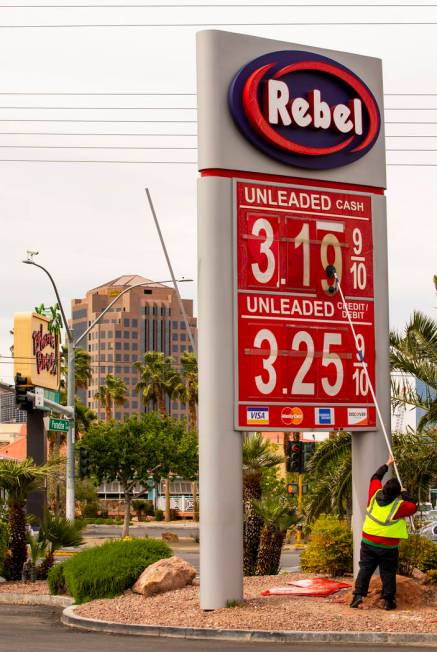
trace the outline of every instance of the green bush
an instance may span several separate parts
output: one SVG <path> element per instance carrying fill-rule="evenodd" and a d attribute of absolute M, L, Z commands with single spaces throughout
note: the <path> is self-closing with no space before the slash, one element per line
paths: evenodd
<path fill-rule="evenodd" d="M 155 518 L 157 521 L 161 521 L 164 520 L 164 514 L 163 510 L 160 509 L 156 509 L 155 512 Z"/>
<path fill-rule="evenodd" d="M 66 588 L 77 604 L 100 598 L 111 598 L 131 587 L 145 568 L 160 559 L 170 557 L 172 553 L 167 544 L 163 541 L 147 539 L 135 539 L 110 542 L 82 551 L 63 564 Z"/>
<path fill-rule="evenodd" d="M 352 538 L 352 533 L 346 522 L 339 519 L 333 516 L 323 516 L 315 522 L 312 530 L 308 547 L 301 553 L 300 562 L 301 567 L 304 572 L 319 573 L 323 573 L 333 576 L 339 576 L 352 572 L 353 547 Z"/>
<path fill-rule="evenodd" d="M 0 521 L 0 577 L 3 572 L 3 567 L 4 561 L 8 547 L 9 539 L 9 535 L 7 523 L 1 520 Z"/>
<path fill-rule="evenodd" d="M 92 519 L 97 517 L 98 507 L 97 503 L 87 503 L 84 507 L 83 509 L 82 516 L 84 519 Z"/>
<path fill-rule="evenodd" d="M 399 574 L 411 577 L 415 567 L 424 572 L 437 569 L 437 548 L 436 544 L 426 538 L 419 535 L 410 535 L 408 539 L 401 542 L 399 560 Z"/>
<path fill-rule="evenodd" d="M 143 520 L 144 516 L 153 516 L 154 512 L 153 500 L 140 499 L 132 500 L 132 506 L 136 514 L 139 521 Z"/>
<path fill-rule="evenodd" d="M 437 585 L 437 569 L 432 569 L 434 570 L 428 570 L 426 574 L 427 574 L 427 580 L 429 584 Z"/>
<path fill-rule="evenodd" d="M 63 563 L 54 565 L 50 569 L 47 577 L 50 595 L 56 595 L 65 594 L 67 590 L 65 582 L 64 567 L 68 562 Z"/>

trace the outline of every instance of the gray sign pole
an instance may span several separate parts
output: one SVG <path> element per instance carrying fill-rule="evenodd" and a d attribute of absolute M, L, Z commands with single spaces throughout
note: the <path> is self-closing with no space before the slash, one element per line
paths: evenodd
<path fill-rule="evenodd" d="M 229 179 L 204 178 L 199 181 L 198 203 L 199 329 L 198 343 L 199 359 L 199 443 L 200 461 L 199 488 L 201 500 L 200 542 L 200 601 L 202 609 L 209 610 L 225 607 L 228 600 L 241 600 L 243 584 L 242 491 L 242 446 L 241 433 L 234 431 L 233 412 L 234 403 L 233 380 L 233 341 L 231 324 L 233 319 L 232 287 L 232 183 Z"/>
<path fill-rule="evenodd" d="M 378 196 L 372 198 L 373 250 L 375 312 L 375 339 L 376 353 L 375 366 L 376 394 L 381 413 L 384 420 L 387 432 L 390 436 L 390 423 L 391 419 L 390 396 L 389 342 L 388 337 L 389 327 L 387 249 L 387 234 L 385 202 L 385 197 Z M 380 423 L 377 422 L 378 427 L 376 431 L 361 432 L 353 433 L 352 440 L 352 526 L 354 538 L 354 576 L 358 574 L 360 554 L 361 535 L 367 503 L 367 497 L 370 478 L 377 468 L 385 462 L 388 456 L 387 447 Z"/>

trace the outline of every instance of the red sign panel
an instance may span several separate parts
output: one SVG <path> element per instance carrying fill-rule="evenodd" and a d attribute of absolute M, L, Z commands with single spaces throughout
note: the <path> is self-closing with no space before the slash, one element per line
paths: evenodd
<path fill-rule="evenodd" d="M 359 359 L 345 309 L 338 291 L 331 294 L 334 281 L 327 278 L 325 270 L 328 265 L 335 266 L 371 381 L 375 385 L 372 219 L 371 196 L 322 189 L 312 190 L 303 187 L 237 181 L 235 187 L 236 296 L 235 301 L 237 331 L 236 428 L 244 430 L 318 430 L 323 429 L 368 430 L 376 427 L 376 415 L 365 372 Z"/>

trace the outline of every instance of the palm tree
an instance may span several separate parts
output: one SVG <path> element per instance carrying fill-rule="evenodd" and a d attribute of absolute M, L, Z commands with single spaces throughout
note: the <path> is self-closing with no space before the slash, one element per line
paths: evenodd
<path fill-rule="evenodd" d="M 350 433 L 342 432 L 334 439 L 328 439 L 318 445 L 308 464 L 308 472 L 309 478 L 312 482 L 312 488 L 306 504 L 305 515 L 307 523 L 311 523 L 324 513 L 342 516 L 346 515 L 349 521 L 351 516 L 352 486 L 352 464 L 351 449 L 352 439 Z M 437 477 L 437 432 L 430 431 L 425 434 L 416 433 L 398 434 L 393 435 L 392 447 L 402 482 L 411 494 L 418 497 L 427 495 L 431 482 Z"/>
<path fill-rule="evenodd" d="M 173 367 L 172 362 L 172 358 L 161 352 L 150 351 L 144 354 L 144 363 L 138 361 L 133 364 L 134 368 L 138 370 L 140 374 L 140 379 L 136 386 L 136 391 L 142 394 L 142 398 L 145 405 L 151 401 L 163 416 L 166 416 L 165 401 L 166 396 L 172 398 L 176 396 L 176 387 L 180 386 L 181 382 L 178 373 Z"/>
<path fill-rule="evenodd" d="M 198 366 L 197 359 L 194 353 L 186 352 L 180 356 L 181 369 L 180 374 L 180 383 L 175 388 L 176 393 L 182 402 L 188 405 L 189 413 L 188 426 L 191 431 L 197 431 L 197 415 L 198 393 Z"/>
<path fill-rule="evenodd" d="M 83 522 L 79 521 L 72 522 L 62 517 L 52 515 L 48 513 L 41 526 L 38 536 L 38 540 L 46 551 L 45 559 L 41 565 L 41 579 L 45 579 L 48 572 L 54 563 L 54 553 L 62 547 L 75 547 L 80 546 L 83 542 L 82 531 L 85 526 Z"/>
<path fill-rule="evenodd" d="M 167 356 L 162 352 L 149 351 L 144 354 L 144 363 L 139 362 L 135 362 L 133 366 L 140 372 L 140 379 L 136 386 L 136 391 L 142 393 L 142 398 L 145 406 L 151 401 L 164 418 L 166 416 L 165 401 L 165 397 L 173 398 L 177 396 L 177 388 L 181 386 L 181 380 L 178 372 L 174 369 L 171 356 Z M 165 481 L 165 521 L 170 522 L 170 480 L 168 476 Z"/>
<path fill-rule="evenodd" d="M 279 571 L 281 552 L 287 530 L 293 524 L 297 523 L 299 519 L 297 515 L 295 507 L 292 506 L 287 496 L 276 493 L 264 495 L 259 499 L 255 499 L 252 503 L 257 514 L 262 520 L 262 525 L 256 569 L 256 575 L 277 575 Z"/>
<path fill-rule="evenodd" d="M 28 494 L 40 488 L 49 472 L 49 466 L 35 466 L 31 457 L 21 462 L 8 459 L 0 460 L 0 488 L 6 491 L 7 497 L 11 556 L 6 565 L 11 580 L 21 579 L 23 565 L 27 558 L 26 537 L 26 524 L 25 505 Z"/>
<path fill-rule="evenodd" d="M 412 388 L 404 381 L 392 382 L 392 392 L 394 405 L 414 406 L 425 411 L 424 415 L 420 420 L 418 426 L 418 432 L 426 430 L 437 424 L 437 322 L 433 319 L 420 312 L 414 312 L 402 334 L 392 331 L 390 335 L 391 354 L 390 358 L 392 370 L 412 375 L 423 383 L 425 389 L 420 392 Z"/>
<path fill-rule="evenodd" d="M 127 387 L 123 380 L 119 377 L 107 374 L 105 378 L 105 382 L 100 386 L 98 391 L 95 395 L 95 398 L 105 407 L 105 421 L 108 422 L 113 418 L 113 414 L 112 407 L 124 404 L 126 400 Z"/>
<path fill-rule="evenodd" d="M 197 432 L 197 415 L 198 393 L 198 366 L 197 359 L 194 353 L 189 352 L 185 352 L 180 356 L 181 370 L 180 375 L 182 380 L 175 388 L 175 392 L 183 403 L 188 404 L 189 415 L 188 420 L 188 427 L 190 431 Z M 193 506 L 193 518 L 197 521 L 199 517 L 198 509 L 197 490 L 197 482 L 193 480 L 192 484 Z"/>
<path fill-rule="evenodd" d="M 88 352 L 81 348 L 75 348 L 75 387 L 81 389 L 86 389 L 86 388 L 91 380 L 92 375 L 91 370 L 91 357 Z M 63 345 L 61 349 L 61 388 L 65 389 L 66 385 L 66 380 L 68 372 L 67 359 L 68 361 L 68 346 Z"/>
<path fill-rule="evenodd" d="M 280 464 L 283 460 L 283 456 L 278 454 L 273 451 L 270 443 L 262 437 L 260 432 L 253 435 L 246 435 L 243 441 L 243 499 L 244 517 L 243 526 L 244 548 L 244 575 L 255 575 L 256 568 L 262 520 L 254 508 L 253 501 L 261 498 L 261 482 L 264 471 Z"/>
<path fill-rule="evenodd" d="M 341 516 L 347 514 L 350 521 L 352 505 L 352 462 L 351 447 L 352 443 L 351 434 L 346 432 L 340 432 L 336 436 L 321 442 L 316 448 L 307 465 L 307 470 L 309 477 L 313 482 L 312 489 L 305 508 L 306 521 L 309 523 L 315 520 L 323 513 L 335 513 Z"/>

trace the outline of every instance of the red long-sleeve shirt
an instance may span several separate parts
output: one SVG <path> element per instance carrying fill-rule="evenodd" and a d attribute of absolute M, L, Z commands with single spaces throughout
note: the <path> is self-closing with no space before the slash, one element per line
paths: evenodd
<path fill-rule="evenodd" d="M 362 539 L 365 543 L 379 547 L 387 547 L 391 548 L 398 547 L 401 539 L 389 537 L 383 537 L 362 532 Z M 416 501 L 404 492 L 400 495 L 403 501 L 398 508 L 394 516 L 395 519 L 411 516 L 417 511 Z M 368 496 L 368 507 L 375 493 L 382 488 L 382 479 L 388 470 L 388 465 L 382 465 L 372 477 L 370 481 Z"/>

